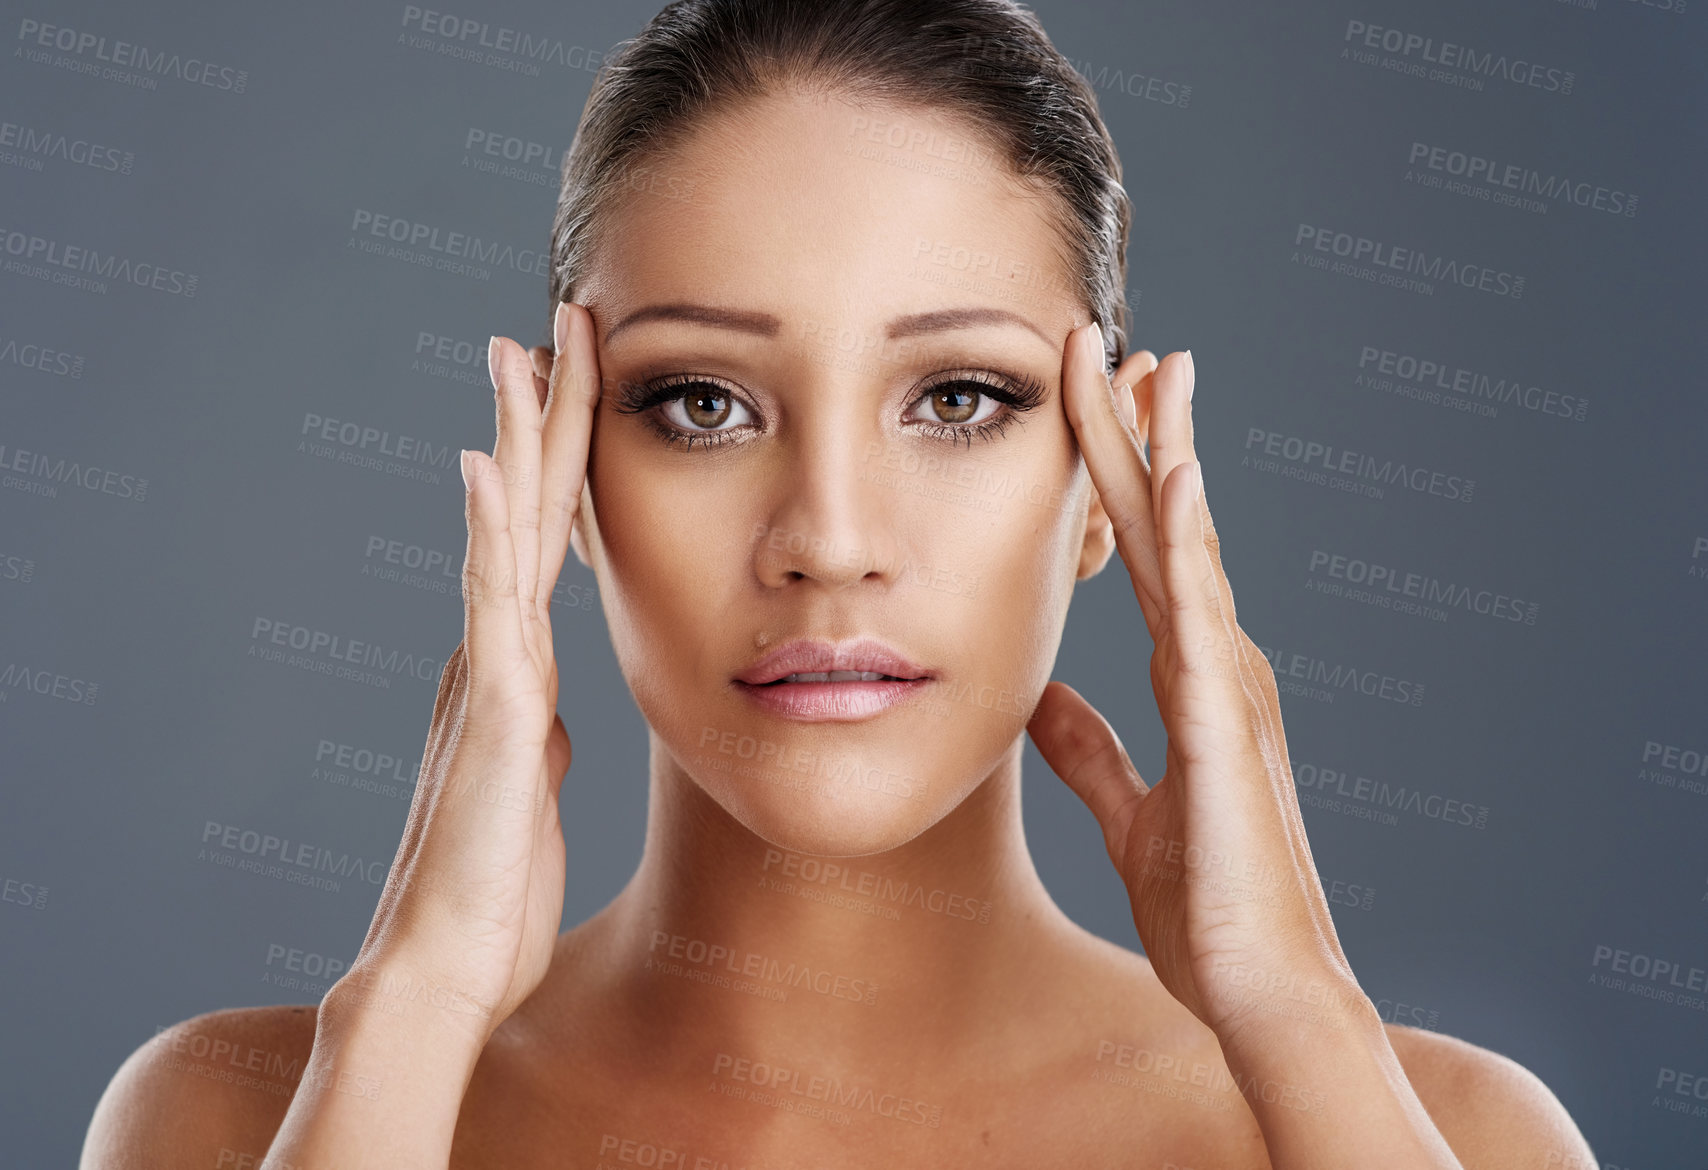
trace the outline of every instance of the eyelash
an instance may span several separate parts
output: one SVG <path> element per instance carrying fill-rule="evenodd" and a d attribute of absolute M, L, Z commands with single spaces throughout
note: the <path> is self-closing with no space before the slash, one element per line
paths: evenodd
<path fill-rule="evenodd" d="M 926 434 L 955 443 L 965 437 L 969 451 L 974 437 L 989 441 L 1001 435 L 1011 423 L 1023 422 L 1022 414 L 1041 405 L 1048 394 L 1045 386 L 1032 376 L 1017 377 L 994 371 L 964 369 L 925 386 L 908 404 L 909 413 L 932 395 L 954 387 L 974 386 L 973 392 L 1003 404 L 1003 412 L 978 424 L 929 423 L 916 419 Z M 622 413 L 645 413 L 648 425 L 666 442 L 684 441 L 690 450 L 697 439 L 706 447 L 720 445 L 737 429 L 685 431 L 659 418 L 653 408 L 671 401 L 685 398 L 690 390 L 705 386 L 740 403 L 741 399 L 726 386 L 703 375 L 679 374 L 644 383 L 623 385 L 614 409 Z"/>

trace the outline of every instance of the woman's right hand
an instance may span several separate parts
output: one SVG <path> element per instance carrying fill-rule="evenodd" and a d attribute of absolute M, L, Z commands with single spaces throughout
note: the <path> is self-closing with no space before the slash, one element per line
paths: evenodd
<path fill-rule="evenodd" d="M 579 305 L 559 304 L 554 323 L 557 357 L 542 378 L 530 353 L 508 338 L 494 337 L 488 351 L 498 413 L 495 453 L 463 452 L 468 540 L 462 579 L 465 633 L 442 673 L 423 760 L 405 831 L 362 948 L 327 1002 L 368 1005 L 394 1015 L 424 1003 L 461 1017 L 480 1046 L 541 982 L 553 953 L 562 911 L 566 850 L 558 815 L 558 793 L 571 756 L 570 740 L 556 709 L 558 682 L 548 607 L 568 548 L 585 476 L 598 379 L 591 318 Z"/>

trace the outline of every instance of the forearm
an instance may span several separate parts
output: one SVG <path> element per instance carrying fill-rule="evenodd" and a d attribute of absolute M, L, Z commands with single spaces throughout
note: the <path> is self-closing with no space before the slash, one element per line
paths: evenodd
<path fill-rule="evenodd" d="M 1274 1170 L 1364 1170 L 1378 1165 L 1387 1170 L 1464 1170 L 1412 1088 L 1372 1003 L 1355 988 L 1333 999 L 1322 1011 L 1286 1013 L 1256 1009 L 1221 1044 L 1230 1072 L 1257 1119 Z"/>
<path fill-rule="evenodd" d="M 321 1005 L 314 1044 L 299 1087 L 260 1170 L 412 1170 L 447 1166 L 461 1101 L 485 1041 L 480 1019 L 418 997 L 401 995 L 372 973 L 346 976 L 330 990 Z"/>

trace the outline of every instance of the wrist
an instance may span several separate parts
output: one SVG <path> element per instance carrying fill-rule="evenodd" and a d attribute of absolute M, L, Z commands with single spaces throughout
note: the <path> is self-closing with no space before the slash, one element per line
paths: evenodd
<path fill-rule="evenodd" d="M 390 1042 L 426 1049 L 448 1064 L 465 1064 L 471 1069 L 497 1024 L 493 1011 L 444 981 L 426 976 L 405 965 L 358 962 L 327 991 L 320 1006 L 320 1029 L 343 1039 L 379 1044 Z"/>
<path fill-rule="evenodd" d="M 1377 1009 L 1347 969 L 1265 969 L 1221 964 L 1210 976 L 1221 983 L 1218 999 L 1224 1006 L 1220 1019 L 1211 1024 L 1229 1061 L 1265 1063 L 1264 1056 L 1277 1050 L 1332 1049 L 1387 1041 Z"/>
<path fill-rule="evenodd" d="M 1439 1168 L 1458 1165 L 1410 1084 L 1374 1005 L 1347 972 L 1319 978 L 1320 991 L 1305 1010 L 1284 1010 L 1280 998 L 1257 999 L 1225 1028 L 1216 1028 L 1228 1070 L 1253 1114 L 1274 1167 L 1332 1170 L 1373 1165 Z"/>
<path fill-rule="evenodd" d="M 299 1166 L 361 1165 L 377 1170 L 410 1170 L 447 1163 L 462 1102 L 484 1044 L 484 1031 L 441 1009 L 399 994 L 395 976 L 390 988 L 371 964 L 363 964 L 365 975 L 346 974 L 322 998 L 314 1041 L 298 1089 L 268 1151 L 266 1165 Z"/>

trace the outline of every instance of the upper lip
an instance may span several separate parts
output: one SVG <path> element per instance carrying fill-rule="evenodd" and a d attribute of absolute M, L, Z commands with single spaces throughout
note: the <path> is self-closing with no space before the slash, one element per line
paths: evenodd
<path fill-rule="evenodd" d="M 787 642 L 774 649 L 736 676 L 737 680 L 752 685 L 763 685 L 799 672 L 859 671 L 881 673 L 903 679 L 933 678 L 932 673 L 877 639 L 863 637 L 835 643 L 823 640 L 802 638 Z"/>

